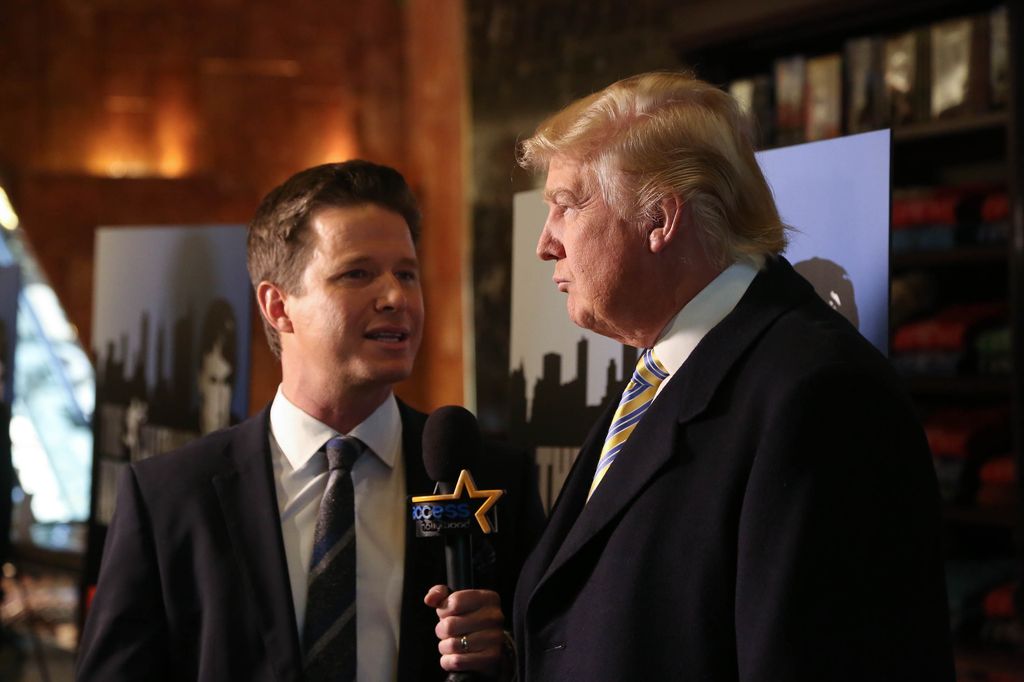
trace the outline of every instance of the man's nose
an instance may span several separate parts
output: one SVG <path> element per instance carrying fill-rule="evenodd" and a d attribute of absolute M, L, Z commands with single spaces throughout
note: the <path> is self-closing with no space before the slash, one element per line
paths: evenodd
<path fill-rule="evenodd" d="M 377 304 L 379 310 L 403 310 L 407 302 L 407 296 L 403 286 L 403 282 L 393 275 L 389 275 L 384 277 L 381 291 L 379 292 Z"/>
<path fill-rule="evenodd" d="M 550 221 L 547 221 L 542 230 L 536 249 L 537 256 L 542 260 L 556 260 L 564 258 L 564 249 L 560 241 L 555 236 L 550 228 Z"/>

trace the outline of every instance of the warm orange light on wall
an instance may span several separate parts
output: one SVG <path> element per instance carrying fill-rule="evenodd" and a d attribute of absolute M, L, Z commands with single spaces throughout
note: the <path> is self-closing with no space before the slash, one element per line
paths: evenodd
<path fill-rule="evenodd" d="M 139 128 L 136 120 L 131 120 L 138 116 L 138 112 L 127 113 L 111 106 L 111 100 L 118 102 L 117 98 L 108 98 L 107 115 L 103 125 L 94 136 L 91 153 L 86 165 L 91 174 L 113 177 L 138 177 L 154 175 L 154 171 L 149 148 L 149 141 Z"/>
<path fill-rule="evenodd" d="M 103 127 L 95 136 L 91 154 L 86 165 L 89 173 L 112 177 L 181 177 L 192 170 L 191 156 L 194 127 L 193 117 L 181 103 L 181 97 L 161 97 L 160 106 L 154 107 L 148 97 L 109 96 L 105 101 L 106 116 Z"/>
<path fill-rule="evenodd" d="M 194 170 L 196 127 L 195 115 L 187 85 L 179 79 L 169 78 L 160 83 L 160 90 L 157 99 L 158 105 L 154 113 L 156 170 L 160 176 L 172 178 L 181 177 Z"/>
<path fill-rule="evenodd" d="M 157 118 L 157 127 L 156 142 L 158 155 L 156 173 L 163 177 L 175 178 L 185 176 L 192 170 L 191 147 L 192 132 L 193 128 L 191 120 L 187 117 L 179 115 L 180 112 L 167 112 Z"/>
<path fill-rule="evenodd" d="M 330 130 L 326 131 L 318 140 L 314 150 L 314 157 L 310 159 L 309 165 L 316 165 L 325 163 L 342 161 L 358 157 L 359 145 L 352 130 L 346 127 L 337 126 Z"/>
<path fill-rule="evenodd" d="M 145 160 L 133 157 L 129 150 L 105 146 L 92 155 L 87 165 L 90 173 L 97 175 L 120 178 L 127 177 L 142 177 L 155 175 L 152 168 Z"/>

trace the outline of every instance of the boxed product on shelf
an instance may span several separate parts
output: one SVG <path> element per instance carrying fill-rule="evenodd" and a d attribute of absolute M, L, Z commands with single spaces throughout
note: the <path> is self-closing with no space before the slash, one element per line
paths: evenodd
<path fill-rule="evenodd" d="M 988 245 L 1005 243 L 1009 233 L 1009 199 L 1005 187 L 975 186 L 946 186 L 923 188 L 904 188 L 894 192 L 892 206 L 892 247 L 894 254 L 942 250 L 962 245 Z"/>
<path fill-rule="evenodd" d="M 964 351 L 968 346 L 968 342 L 972 335 L 988 325 L 1001 323 L 1005 320 L 1008 309 L 1004 301 L 953 304 L 945 307 L 932 317 L 922 320 L 907 323 L 896 329 L 893 337 L 891 349 L 894 354 L 913 351 Z"/>
<path fill-rule="evenodd" d="M 960 116 L 970 113 L 977 113 L 986 109 L 988 100 L 989 62 L 988 17 L 983 15 L 948 20 L 932 25 L 930 33 L 931 51 L 931 76 L 930 113 L 933 118 Z"/>
<path fill-rule="evenodd" d="M 963 458 L 971 456 L 980 464 L 992 454 L 1004 451 L 1008 444 L 1010 426 L 1008 409 L 1003 406 L 959 408 L 952 407 L 937 409 L 925 418 L 924 425 L 930 448 L 933 456 L 956 457 Z"/>
<path fill-rule="evenodd" d="M 975 640 L 986 618 L 984 605 L 987 595 L 993 590 L 1015 579 L 1017 568 L 1015 561 L 1006 559 L 991 560 L 969 559 L 958 559 L 946 561 L 946 573 L 952 630 L 958 637 L 969 640 Z"/>
<path fill-rule="evenodd" d="M 804 137 L 808 142 L 836 137 L 840 134 L 842 125 L 842 61 L 838 52 L 808 59 L 806 65 L 806 97 L 807 101 Z"/>
<path fill-rule="evenodd" d="M 800 143 L 804 141 L 806 114 L 806 59 L 802 54 L 776 60 L 774 64 L 776 117 L 775 121 L 776 143 L 781 146 Z"/>
<path fill-rule="evenodd" d="M 948 502 L 970 505 L 978 504 L 977 496 L 982 484 L 980 472 L 991 458 L 1006 451 L 1010 440 L 1009 410 L 1003 406 L 963 408 L 948 407 L 935 410 L 925 418 L 923 425 L 932 455 L 942 498 Z"/>
<path fill-rule="evenodd" d="M 953 377 L 959 374 L 966 354 L 961 350 L 942 351 L 928 350 L 916 350 L 914 351 L 906 351 L 893 355 L 890 360 L 897 372 L 905 376 Z"/>
<path fill-rule="evenodd" d="M 895 329 L 913 318 L 920 317 L 934 310 L 939 299 L 939 288 L 934 273 L 921 269 L 898 273 L 893 276 L 890 289 L 890 318 Z"/>
<path fill-rule="evenodd" d="M 979 484 L 976 498 L 976 502 L 979 507 L 990 507 L 1011 508 L 1016 506 L 1019 501 L 1016 485 L 1016 468 L 1013 454 L 1004 454 L 993 457 L 982 463 L 978 475 Z"/>
<path fill-rule="evenodd" d="M 926 108 L 922 106 L 923 96 L 928 90 L 927 76 L 928 70 L 926 60 L 922 59 L 922 54 L 927 55 L 927 32 L 918 30 L 891 36 L 885 40 L 883 55 L 883 75 L 886 118 L 888 124 L 898 126 L 926 119 Z"/>
<path fill-rule="evenodd" d="M 1008 581 L 990 590 L 985 596 L 983 606 L 985 615 L 989 618 L 1000 619 L 1011 619 L 1018 617 L 1018 610 L 1016 604 L 1017 594 L 1020 589 L 1020 584 L 1016 581 Z"/>
<path fill-rule="evenodd" d="M 729 84 L 728 91 L 736 99 L 744 113 L 748 116 L 749 124 L 749 133 L 756 147 L 761 147 L 774 140 L 774 133 L 773 90 L 771 77 L 767 75 L 758 75 L 753 77 L 734 80 Z"/>
<path fill-rule="evenodd" d="M 1015 618 L 1010 619 L 989 619 L 984 621 L 979 634 L 979 640 L 991 645 L 1015 648 L 1024 648 L 1024 625 Z"/>
<path fill-rule="evenodd" d="M 844 57 L 846 84 L 845 130 L 849 133 L 857 133 L 876 129 L 880 127 L 885 119 L 882 108 L 883 103 L 882 58 L 882 40 L 876 36 L 866 36 L 849 40 L 844 44 Z"/>
<path fill-rule="evenodd" d="M 1012 339 L 1009 325 L 1003 325 L 979 332 L 974 341 L 975 368 L 978 374 L 985 375 L 1008 375 L 1012 369 Z"/>
<path fill-rule="evenodd" d="M 940 496 L 946 502 L 960 501 L 963 497 L 964 482 L 966 467 L 966 457 L 934 456 L 933 460 Z"/>
<path fill-rule="evenodd" d="M 994 108 L 1001 108 L 1007 104 L 1009 96 L 1009 43 L 1008 10 L 1006 5 L 1001 5 L 990 12 L 989 19 L 989 63 L 989 105 Z"/>

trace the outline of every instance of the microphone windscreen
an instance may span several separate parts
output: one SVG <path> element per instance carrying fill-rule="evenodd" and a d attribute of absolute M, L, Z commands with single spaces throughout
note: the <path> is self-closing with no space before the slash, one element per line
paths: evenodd
<path fill-rule="evenodd" d="M 423 462 L 428 475 L 434 482 L 455 483 L 462 469 L 470 469 L 481 447 L 481 438 L 476 418 L 472 413 L 460 406 L 444 406 L 431 413 L 426 422 L 423 433 Z"/>

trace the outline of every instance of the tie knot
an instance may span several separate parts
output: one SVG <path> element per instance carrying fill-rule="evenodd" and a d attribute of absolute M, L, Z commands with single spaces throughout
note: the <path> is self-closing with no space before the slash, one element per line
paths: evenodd
<path fill-rule="evenodd" d="M 350 472 L 354 464 L 367 447 L 357 438 L 347 436 L 340 436 L 329 439 L 324 448 L 327 458 L 329 471 L 340 469 Z"/>
<path fill-rule="evenodd" d="M 649 348 L 643 352 L 636 365 L 632 380 L 636 384 L 642 384 L 646 386 L 659 386 L 662 381 L 668 376 L 668 372 L 654 354 L 653 349 Z"/>

